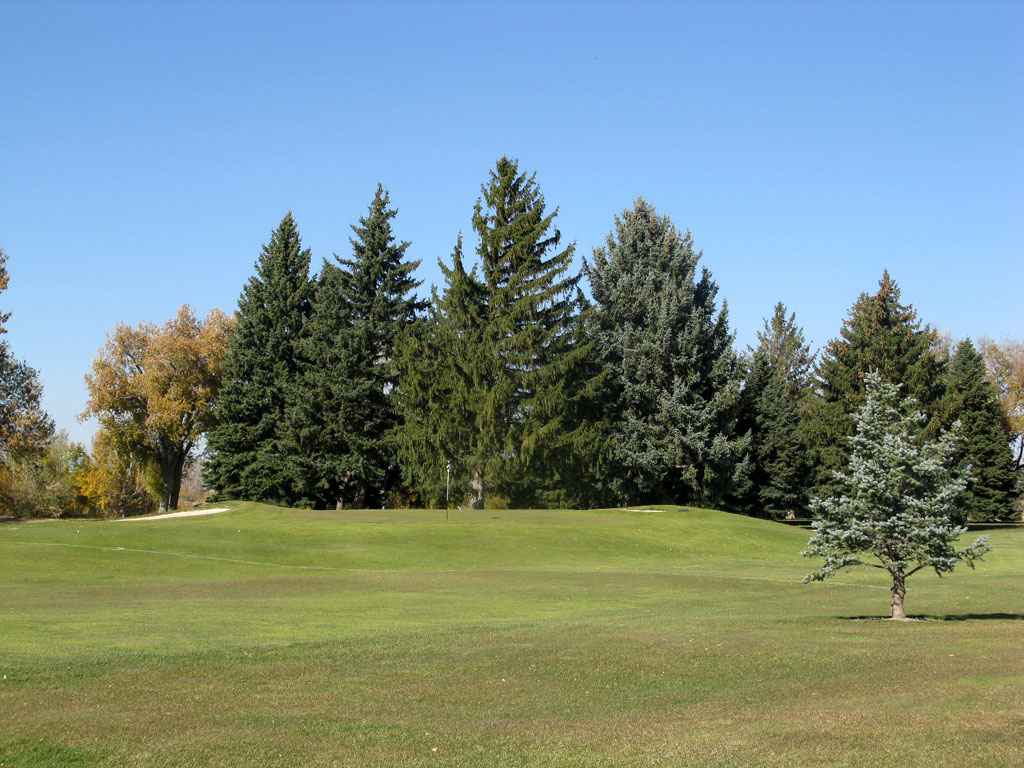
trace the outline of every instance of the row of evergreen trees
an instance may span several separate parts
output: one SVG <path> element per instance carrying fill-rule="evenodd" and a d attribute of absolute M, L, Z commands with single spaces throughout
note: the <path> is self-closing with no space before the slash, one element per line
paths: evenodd
<path fill-rule="evenodd" d="M 866 400 L 864 378 L 871 371 L 900 386 L 902 394 L 913 398 L 928 420 L 921 439 L 930 439 L 959 422 L 957 449 L 953 462 L 967 469 L 968 484 L 962 499 L 962 514 L 979 521 L 1018 519 L 1019 477 L 1010 443 L 1011 433 L 992 384 L 987 379 L 984 358 L 968 338 L 950 349 L 931 327 L 922 326 L 912 305 L 902 303 L 899 287 L 886 271 L 875 294 L 862 294 L 847 315 L 839 336 L 827 344 L 819 359 L 812 355 L 792 314 L 787 317 L 785 307 L 779 303 L 750 353 L 744 390 L 741 427 L 751 434 L 751 482 L 734 502 L 739 511 L 774 516 L 806 509 L 813 494 L 826 495 L 835 481 L 835 473 L 846 468 L 850 452 L 849 436 L 855 432 L 854 416 Z"/>
<path fill-rule="evenodd" d="M 455 503 L 554 506 L 668 503 L 719 505 L 755 515 L 803 514 L 813 489 L 825 486 L 845 463 L 853 413 L 864 401 L 864 372 L 875 369 L 916 397 L 937 430 L 959 419 L 965 427 L 961 458 L 974 472 L 967 507 L 978 520 L 1011 516 L 1015 478 L 1007 431 L 980 356 L 967 340 L 948 361 L 886 273 L 876 295 L 863 294 L 817 364 L 795 320 L 780 303 L 747 354 L 734 351 L 727 310 L 691 239 L 641 198 L 617 219 L 604 247 L 597 248 L 581 273 L 572 274 L 573 244 L 565 245 L 534 177 L 502 157 L 483 186 L 472 217 L 476 259 L 467 259 L 460 236 L 448 261 L 438 260 L 445 283 L 425 303 L 416 298 L 415 263 L 391 231 L 396 212 L 382 187 L 352 233 L 352 257 L 324 261 L 316 276 L 290 213 L 274 232 L 239 300 L 238 320 L 216 409 L 219 424 L 208 436 L 207 482 L 221 495 L 294 505 L 375 507 L 388 502 L 431 505 Z M 579 289 L 584 275 L 591 286 L 590 300 Z"/>

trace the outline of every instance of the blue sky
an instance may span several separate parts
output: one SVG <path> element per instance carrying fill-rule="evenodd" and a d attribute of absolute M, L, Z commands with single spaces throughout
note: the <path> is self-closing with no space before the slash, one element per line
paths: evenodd
<path fill-rule="evenodd" d="M 533 172 L 579 260 L 603 242 L 618 214 L 640 194 L 692 234 L 728 305 L 738 347 L 750 343 L 776 301 L 785 301 L 816 347 L 835 336 L 852 302 L 888 268 L 925 321 L 959 336 L 1020 337 L 1024 205 L 1024 4 L 975 2 L 475 3 L 71 3 L 5 1 L 0 4 L 0 237 L 12 279 L 0 307 L 13 313 L 7 338 L 15 353 L 40 370 L 48 411 L 77 440 L 88 441 L 95 427 L 74 420 L 87 399 L 82 377 L 115 323 L 164 322 L 185 302 L 203 313 L 215 306 L 231 312 L 262 245 L 286 211 L 292 210 L 315 261 L 348 251 L 349 226 L 365 211 L 380 181 L 400 211 L 395 225 L 428 288 L 461 229 L 472 247 L 470 215 L 482 183 L 498 157 L 507 153 Z"/>

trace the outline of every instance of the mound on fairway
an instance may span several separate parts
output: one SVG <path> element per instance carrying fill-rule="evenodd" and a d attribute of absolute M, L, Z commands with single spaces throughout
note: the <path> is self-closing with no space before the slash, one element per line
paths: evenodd
<path fill-rule="evenodd" d="M 888 584 L 868 568 L 821 586 L 799 583 L 812 564 L 798 555 L 809 537 L 803 529 L 706 510 L 671 508 L 587 511 L 451 511 L 387 511 L 319 512 L 234 503 L 222 514 L 134 523 L 64 521 L 0 525 L 0 576 L 5 586 L 0 623 L 0 764 L 13 765 L 206 766 L 435 766 L 924 765 L 961 753 L 978 765 L 1019 765 L 1024 683 L 1023 530 L 992 531 L 993 552 L 979 568 L 939 580 L 922 572 L 909 581 L 908 612 L 935 620 L 901 625 L 860 619 L 885 615 Z"/>

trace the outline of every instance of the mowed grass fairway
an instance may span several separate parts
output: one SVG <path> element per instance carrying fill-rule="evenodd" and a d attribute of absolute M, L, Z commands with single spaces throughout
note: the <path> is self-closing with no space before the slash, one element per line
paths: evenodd
<path fill-rule="evenodd" d="M 923 572 L 909 580 L 908 613 L 932 620 L 899 624 L 872 619 L 887 614 L 888 586 L 880 571 L 859 569 L 829 584 L 799 584 L 814 563 L 800 557 L 808 531 L 713 511 L 671 508 L 658 511 L 453 511 L 447 524 L 442 511 L 316 512 L 238 503 L 221 515 L 152 521 L 11 523 L 0 525 L 0 764 L 12 766 L 844 766 L 1024 765 L 1024 530 L 995 530 L 988 561 L 942 579 Z"/>

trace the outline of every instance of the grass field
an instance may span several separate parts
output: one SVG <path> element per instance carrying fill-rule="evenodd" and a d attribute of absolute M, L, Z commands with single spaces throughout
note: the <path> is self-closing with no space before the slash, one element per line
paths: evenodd
<path fill-rule="evenodd" d="M 922 572 L 909 581 L 907 611 L 928 621 L 897 623 L 875 620 L 888 612 L 887 584 L 878 572 L 863 569 L 826 584 L 800 585 L 813 563 L 800 557 L 807 530 L 705 510 L 453 512 L 447 524 L 441 511 L 313 512 L 237 503 L 229 513 L 149 522 L 49 522 L 0 524 L 0 765 L 23 766 L 832 766 L 1024 765 L 1024 530 L 992 530 L 994 550 L 975 572 L 966 568 L 942 579 Z"/>

